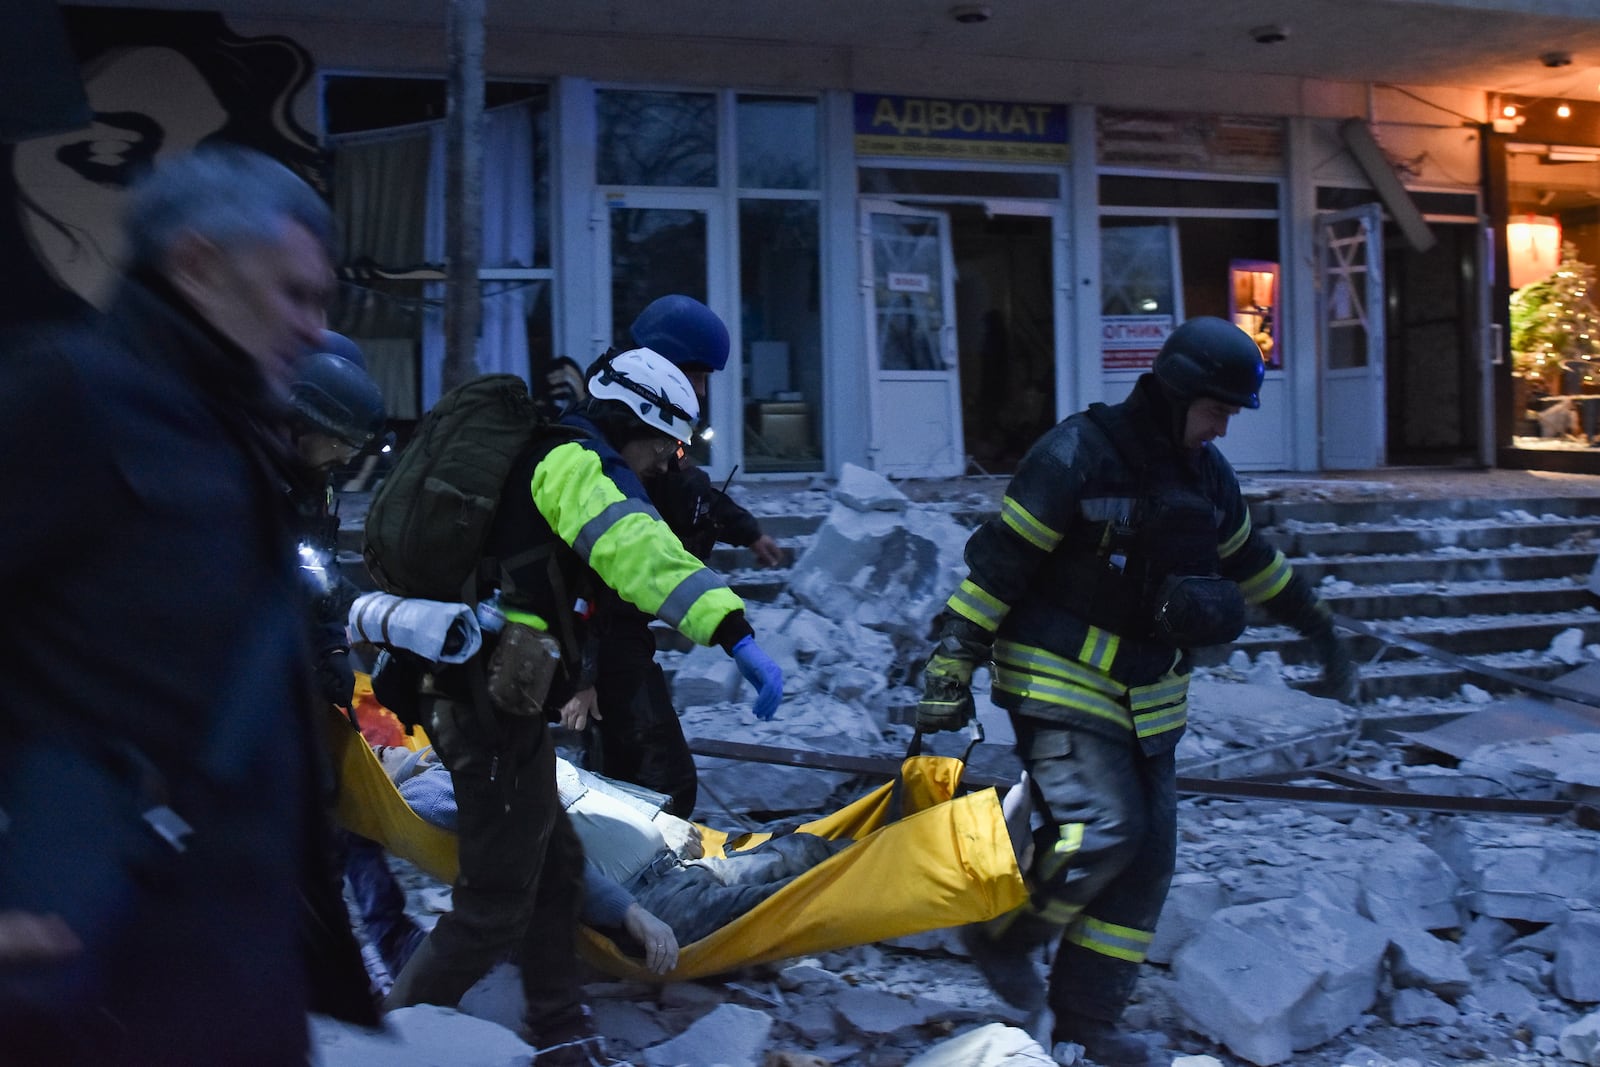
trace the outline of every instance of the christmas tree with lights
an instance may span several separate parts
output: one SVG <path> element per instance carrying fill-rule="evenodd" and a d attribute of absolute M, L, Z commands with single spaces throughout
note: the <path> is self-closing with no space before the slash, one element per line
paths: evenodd
<path fill-rule="evenodd" d="M 1540 380 L 1553 392 L 1560 391 L 1561 375 L 1565 372 L 1581 374 L 1584 380 L 1590 380 L 1588 364 L 1593 363 L 1600 372 L 1600 316 L 1589 296 L 1595 281 L 1595 268 L 1578 260 L 1576 246 L 1563 241 L 1559 265 L 1552 275 L 1516 290 L 1510 301 L 1511 337 L 1514 371 L 1521 377 Z"/>

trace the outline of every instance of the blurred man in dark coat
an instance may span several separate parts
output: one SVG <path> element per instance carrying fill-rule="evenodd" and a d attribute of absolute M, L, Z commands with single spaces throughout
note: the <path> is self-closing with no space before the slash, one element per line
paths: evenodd
<path fill-rule="evenodd" d="M 337 953 L 307 967 L 307 888 L 331 884 L 320 862 L 304 616 L 282 497 L 284 396 L 292 366 L 317 342 L 331 285 L 331 214 L 314 192 L 283 166 L 245 149 L 213 148 L 169 162 L 133 194 L 126 220 L 131 262 L 108 313 L 9 335 L 0 358 L 0 468 L 15 508 L 0 528 L 0 675 L 0 730 L 9 748 L 0 792 L 0 911 L 36 916 L 60 936 L 31 962 L 0 962 L 0 1040 L 15 1063 L 288 1064 L 305 1060 L 309 1005 L 375 1019 L 358 956 Z M 324 906 L 312 920 L 321 944 L 354 947 L 346 917 Z"/>

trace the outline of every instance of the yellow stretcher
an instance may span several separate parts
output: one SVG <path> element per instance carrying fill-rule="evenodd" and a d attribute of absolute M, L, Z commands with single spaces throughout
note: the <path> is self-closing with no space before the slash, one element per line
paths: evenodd
<path fill-rule="evenodd" d="M 1022 904 L 1026 893 L 994 789 L 955 796 L 965 763 L 953 757 L 913 755 L 902 764 L 901 776 L 831 814 L 798 827 L 802 831 L 833 839 L 849 838 L 857 842 L 804 873 L 750 911 L 696 942 L 681 947 L 677 967 L 667 975 L 654 976 L 605 936 L 585 928 L 579 945 L 592 965 L 615 976 L 658 981 L 688 980 L 773 960 L 817 953 L 996 917 Z M 336 817 L 345 828 L 372 839 L 445 883 L 453 883 L 457 872 L 456 836 L 423 820 L 405 803 L 367 741 L 340 715 L 327 717 L 327 738 L 341 781 Z M 762 842 L 768 834 L 731 834 L 702 826 L 706 855 L 732 854 Z"/>

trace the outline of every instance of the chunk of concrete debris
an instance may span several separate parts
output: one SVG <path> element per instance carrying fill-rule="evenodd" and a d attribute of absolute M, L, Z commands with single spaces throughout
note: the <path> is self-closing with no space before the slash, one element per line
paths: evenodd
<path fill-rule="evenodd" d="M 535 1050 L 503 1026 L 448 1008 L 424 1004 L 399 1009 L 385 1014 L 382 1029 L 374 1031 L 313 1014 L 309 1021 L 314 1061 L 321 1067 L 365 1067 L 379 1063 L 392 1067 L 433 1067 L 444 1062 L 463 1067 L 521 1067 L 529 1062 Z"/>
<path fill-rule="evenodd" d="M 882 475 L 847 462 L 842 468 L 839 479 L 831 494 L 835 500 L 855 510 L 864 512 L 877 511 L 901 512 L 907 510 L 911 502 L 909 498 Z"/>
<path fill-rule="evenodd" d="M 965 575 L 964 546 L 971 533 L 947 513 L 920 506 L 903 511 L 864 511 L 836 503 L 805 553 L 791 567 L 789 589 L 802 606 L 836 622 L 855 622 L 875 630 L 925 640 L 930 622 Z"/>
<path fill-rule="evenodd" d="M 1502 1019 L 1515 1026 L 1523 1023 L 1539 1011 L 1539 1000 L 1522 984 L 1510 978 L 1492 978 L 1478 983 L 1461 1002 L 1462 1010 L 1475 1010 L 1498 1019 Z"/>
<path fill-rule="evenodd" d="M 1554 958 L 1554 984 L 1557 993 L 1566 1000 L 1582 1003 L 1600 1002 L 1600 910 L 1573 910 L 1568 912 L 1557 928 L 1558 940 Z"/>
<path fill-rule="evenodd" d="M 934 1002 L 913 1001 L 882 990 L 863 987 L 847 987 L 832 995 L 832 1002 L 835 1009 L 857 1032 L 876 1035 L 891 1034 L 909 1027 L 918 1026 L 949 1013 L 951 1005 Z"/>
<path fill-rule="evenodd" d="M 1054 1067 L 1051 1057 L 1025 1030 L 1000 1023 L 990 1023 L 938 1043 L 907 1062 L 904 1067 Z"/>
<path fill-rule="evenodd" d="M 1549 656 L 1573 667 L 1589 660 L 1585 647 L 1585 634 L 1581 629 L 1574 627 L 1562 630 L 1552 640 L 1547 652 Z"/>
<path fill-rule="evenodd" d="M 1445 930 L 1458 928 L 1464 919 L 1458 901 L 1461 885 L 1459 877 L 1437 853 L 1417 840 L 1400 839 L 1384 843 L 1381 853 L 1365 869 L 1361 889 L 1360 912 L 1385 927 L 1395 926 L 1426 930 Z"/>
<path fill-rule="evenodd" d="M 1389 1018 L 1395 1025 L 1402 1026 L 1428 1025 L 1441 1026 L 1454 1025 L 1460 1015 L 1455 1007 L 1429 991 L 1421 988 L 1403 988 L 1396 990 L 1389 1003 Z"/>
<path fill-rule="evenodd" d="M 1207 777 L 1243 777 L 1291 770 L 1333 759 L 1359 731 L 1359 712 L 1343 703 L 1286 687 L 1234 683 L 1196 677 L 1189 688 L 1189 734 L 1181 741 L 1177 753 L 1180 773 Z"/>
<path fill-rule="evenodd" d="M 764 1012 L 738 1005 L 724 1003 L 694 1022 L 688 1029 L 671 1040 L 645 1049 L 642 1054 L 647 1067 L 759 1067 L 773 1024 L 773 1019 Z"/>
<path fill-rule="evenodd" d="M 674 705 L 680 709 L 720 704 L 732 701 L 740 689 L 742 681 L 737 664 L 720 649 L 697 647 L 672 659 L 673 672 L 670 683 Z"/>
<path fill-rule="evenodd" d="M 1583 802 L 1600 796 L 1600 733 L 1573 733 L 1485 745 L 1474 750 L 1460 762 L 1460 773 L 1488 778 L 1512 795 L 1525 799 L 1562 798 Z"/>
<path fill-rule="evenodd" d="M 1174 876 L 1146 957 L 1149 962 L 1164 965 L 1169 964 L 1180 947 L 1194 936 L 1215 913 L 1230 903 L 1228 890 L 1210 876 L 1187 873 Z"/>
<path fill-rule="evenodd" d="M 1310 897 L 1301 896 L 1227 908 L 1216 913 L 1201 932 L 1178 951 L 1172 966 L 1178 981 L 1175 998 L 1196 1029 L 1219 1041 L 1238 1055 L 1262 1066 L 1285 1061 L 1294 1051 L 1314 1047 L 1355 1024 L 1376 999 L 1381 964 L 1388 941 L 1375 924 L 1354 912 L 1332 908 Z"/>
<path fill-rule="evenodd" d="M 1547 923 L 1564 917 L 1569 899 L 1600 900 L 1600 839 L 1591 831 L 1555 826 L 1530 826 L 1507 821 L 1452 819 L 1439 826 L 1430 843 L 1462 880 L 1470 909 L 1479 915 Z"/>
<path fill-rule="evenodd" d="M 1565 1027 L 1559 1037 L 1559 1050 L 1566 1059 L 1590 1067 L 1600 1067 L 1600 1012 L 1595 1012 Z"/>
<path fill-rule="evenodd" d="M 1397 988 L 1421 988 L 1443 997 L 1454 999 L 1468 992 L 1472 985 L 1472 976 L 1458 944 L 1442 940 L 1423 929 L 1384 927 L 1391 944 L 1388 954 L 1391 978 Z"/>

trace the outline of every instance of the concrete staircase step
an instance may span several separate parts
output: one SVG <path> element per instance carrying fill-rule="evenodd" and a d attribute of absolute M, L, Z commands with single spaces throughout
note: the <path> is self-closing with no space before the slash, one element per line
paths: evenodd
<path fill-rule="evenodd" d="M 1336 613 L 1373 621 L 1419 616 L 1497 615 L 1518 612 L 1557 612 L 1574 611 L 1600 603 L 1582 582 L 1571 576 L 1512 582 L 1497 581 L 1443 582 L 1406 581 L 1387 585 L 1359 586 L 1348 589 L 1322 588 L 1322 594 Z"/>
<path fill-rule="evenodd" d="M 1412 500 L 1396 499 L 1297 501 L 1253 500 L 1249 504 L 1253 521 L 1258 528 L 1282 525 L 1289 522 L 1386 525 L 1409 519 L 1494 520 L 1507 513 L 1523 512 L 1535 516 L 1550 515 L 1575 518 L 1592 517 L 1597 513 L 1597 500 L 1584 497 L 1460 497 Z"/>
<path fill-rule="evenodd" d="M 1464 685 L 1469 684 L 1487 692 L 1500 694 L 1515 691 L 1513 687 L 1503 682 L 1423 659 L 1361 663 L 1360 698 L 1362 702 L 1372 702 L 1391 697 L 1410 699 L 1422 697 L 1443 698 L 1458 695 Z M 1560 662 L 1530 659 L 1525 653 L 1507 653 L 1476 658 L 1484 664 L 1532 679 L 1550 681 L 1573 670 L 1572 666 Z M 1315 686 L 1318 676 L 1313 669 L 1308 675 L 1288 679 L 1289 686 L 1299 689 L 1309 689 Z"/>
<path fill-rule="evenodd" d="M 1398 634 L 1457 655 L 1472 656 L 1497 654 L 1511 650 L 1546 651 L 1558 633 L 1575 628 L 1584 633 L 1584 645 L 1600 641 L 1600 611 L 1590 607 L 1574 611 L 1538 614 L 1456 616 L 1445 618 L 1407 618 L 1385 624 Z M 1233 650 L 1244 650 L 1253 657 L 1267 651 L 1277 652 L 1286 664 L 1311 662 L 1312 649 L 1293 629 L 1281 626 L 1251 627 L 1232 645 L 1196 653 L 1197 662 L 1224 662 Z M 1420 658 L 1416 653 L 1388 645 L 1365 635 L 1345 633 L 1344 637 L 1352 657 L 1361 662 L 1381 658 L 1396 661 Z"/>
<path fill-rule="evenodd" d="M 1600 517 L 1566 518 L 1549 516 L 1539 521 L 1530 517 L 1521 521 L 1471 520 L 1460 522 L 1379 525 L 1373 524 L 1338 525 L 1333 523 L 1312 525 L 1293 523 L 1268 531 L 1269 538 L 1289 556 L 1324 556 L 1348 554 L 1397 554 L 1422 552 L 1438 548 L 1473 550 L 1530 547 L 1569 547 L 1582 551 L 1600 532 Z"/>
<path fill-rule="evenodd" d="M 1586 581 L 1600 553 L 1599 545 L 1592 549 L 1538 548 L 1463 550 L 1437 550 L 1427 553 L 1392 555 L 1369 554 L 1328 557 L 1290 557 L 1297 571 L 1316 584 L 1327 578 L 1363 585 L 1421 582 L 1519 581 L 1580 576 Z"/>

